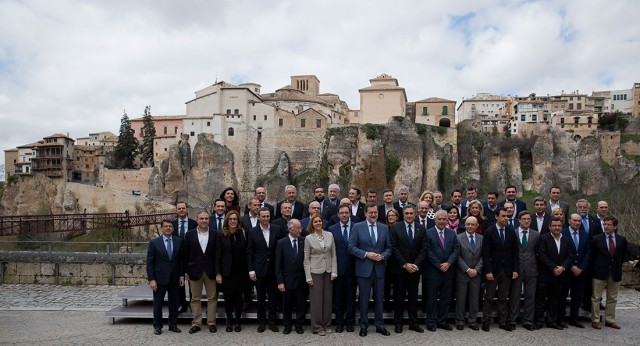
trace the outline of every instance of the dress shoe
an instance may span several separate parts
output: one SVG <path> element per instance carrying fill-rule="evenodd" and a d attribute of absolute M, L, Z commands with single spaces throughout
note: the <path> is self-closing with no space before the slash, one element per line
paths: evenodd
<path fill-rule="evenodd" d="M 508 326 L 510 327 L 511 331 L 515 331 L 517 327 L 516 324 L 510 324 L 509 322 Z"/>
<path fill-rule="evenodd" d="M 391 335 L 389 331 L 385 330 L 387 329 L 383 327 L 381 328 L 376 328 L 376 333 L 386 336 L 390 336 Z"/>
<path fill-rule="evenodd" d="M 193 334 L 200 331 L 201 329 L 201 327 L 195 325 L 193 326 L 189 329 L 189 334 Z"/>
<path fill-rule="evenodd" d="M 621 328 L 620 325 L 615 322 L 605 322 L 605 326 L 608 327 L 615 329 L 619 329 Z"/>
<path fill-rule="evenodd" d="M 239 324 L 235 326 L 234 331 L 236 332 L 240 332 L 242 329 L 240 324 Z"/>
<path fill-rule="evenodd" d="M 274 332 L 279 332 L 279 330 L 278 326 L 273 323 L 269 324 L 269 329 Z"/>
<path fill-rule="evenodd" d="M 542 323 L 535 323 L 534 326 L 534 330 L 539 330 L 543 328 L 544 328 L 544 324 Z"/>
<path fill-rule="evenodd" d="M 345 328 L 341 325 L 337 325 L 339 326 L 336 326 L 335 331 L 337 333 L 342 333 L 344 329 Z"/>
<path fill-rule="evenodd" d="M 162 332 L 161 328 L 154 328 L 154 334 L 156 335 L 160 335 Z"/>
<path fill-rule="evenodd" d="M 456 329 L 459 330 L 464 330 L 464 324 L 456 324 Z"/>
<path fill-rule="evenodd" d="M 259 333 L 263 333 L 265 330 L 266 329 L 265 325 L 266 324 L 260 323 L 257 329 L 258 334 Z"/>
<path fill-rule="evenodd" d="M 418 325 L 411 325 L 410 327 L 409 325 L 409 330 L 416 331 L 414 332 L 420 333 L 424 333 L 424 329 L 422 328 Z"/>
<path fill-rule="evenodd" d="M 584 324 L 581 323 L 574 319 L 570 319 L 572 320 L 569 320 L 568 324 L 575 327 L 580 328 L 585 328 Z"/>
<path fill-rule="evenodd" d="M 355 329 L 353 325 L 347 325 L 346 327 L 346 331 L 349 332 L 354 332 Z"/>
<path fill-rule="evenodd" d="M 359 336 L 362 337 L 366 337 L 367 335 L 367 330 L 365 329 L 360 329 Z"/>
<path fill-rule="evenodd" d="M 449 331 L 453 330 L 453 327 L 450 325 L 446 323 L 442 324 L 438 324 L 437 327 L 437 328 L 447 330 Z"/>
<path fill-rule="evenodd" d="M 430 325 L 428 325 L 426 326 L 428 331 L 435 332 L 436 330 L 436 326 Z"/>
<path fill-rule="evenodd" d="M 170 328 L 169 326 L 169 331 L 176 333 L 181 333 L 181 330 L 176 326 L 171 326 Z"/>
<path fill-rule="evenodd" d="M 511 332 L 512 330 L 510 326 L 511 325 L 505 324 L 501 324 L 500 323 L 499 328 L 506 331 Z"/>
<path fill-rule="evenodd" d="M 394 329 L 394 332 L 400 334 L 398 333 L 402 333 L 403 329 L 402 325 L 396 325 Z"/>
<path fill-rule="evenodd" d="M 304 332 L 304 328 L 303 330 L 302 326 L 297 326 L 296 325 L 295 330 L 297 334 L 303 334 Z"/>
<path fill-rule="evenodd" d="M 490 330 L 490 324 L 487 322 L 483 322 L 482 325 L 482 330 L 486 332 L 489 332 Z"/>
<path fill-rule="evenodd" d="M 469 328 L 476 331 L 479 330 L 479 326 L 475 323 L 470 323 L 469 326 Z"/>
<path fill-rule="evenodd" d="M 592 322 L 592 328 L 597 329 L 601 329 L 601 325 L 600 322 Z"/>
<path fill-rule="evenodd" d="M 291 326 L 285 326 L 283 332 L 283 334 L 290 334 L 292 330 Z"/>
<path fill-rule="evenodd" d="M 523 324 L 523 328 L 524 328 L 529 331 L 533 331 L 534 330 L 534 326 L 530 324 Z"/>
<path fill-rule="evenodd" d="M 233 332 L 233 327 L 231 325 L 227 325 L 226 328 L 226 332 Z"/>
<path fill-rule="evenodd" d="M 547 328 L 555 329 L 557 330 L 561 330 L 564 329 L 555 323 L 549 323 L 548 325 L 547 323 Z"/>
<path fill-rule="evenodd" d="M 559 321 L 561 322 L 557 322 L 557 325 L 562 328 L 564 329 L 567 328 L 567 324 L 563 321 Z"/>
<path fill-rule="evenodd" d="M 210 325 L 208 326 L 209 328 L 210 333 L 216 333 L 217 331 L 217 326 L 215 325 Z"/>

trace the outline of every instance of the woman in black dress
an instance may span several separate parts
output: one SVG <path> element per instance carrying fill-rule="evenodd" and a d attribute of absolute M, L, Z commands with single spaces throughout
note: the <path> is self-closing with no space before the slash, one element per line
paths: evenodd
<path fill-rule="evenodd" d="M 240 224 L 240 217 L 237 211 L 231 210 L 226 215 L 220 240 L 217 244 L 216 259 L 216 283 L 223 284 L 222 291 L 224 295 L 226 315 L 226 331 L 231 332 L 235 329 L 236 333 L 241 331 L 241 318 L 243 303 L 242 293 L 244 292 L 248 277 L 246 246 L 246 235 Z M 233 315 L 235 310 L 235 320 Z"/>

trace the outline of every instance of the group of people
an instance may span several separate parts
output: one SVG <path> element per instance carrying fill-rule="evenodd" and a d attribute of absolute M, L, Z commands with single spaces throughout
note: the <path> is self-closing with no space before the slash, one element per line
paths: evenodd
<path fill-rule="evenodd" d="M 534 210 L 529 213 L 525 202 L 517 199 L 517 187 L 508 185 L 501 201 L 498 192 L 488 192 L 485 199 L 480 199 L 474 187 L 465 188 L 466 199 L 462 199 L 462 190 L 452 190 L 450 205 L 445 205 L 440 191 L 424 191 L 416 204 L 408 201 L 409 189 L 401 186 L 396 193 L 388 189 L 382 192 L 383 203 L 378 206 L 378 192 L 370 188 L 363 203 L 360 188 L 350 187 L 346 198 L 340 199 L 340 186 L 331 183 L 326 198 L 323 186 L 314 187 L 314 200 L 306 204 L 297 200 L 297 189 L 291 185 L 285 187 L 285 199 L 273 206 L 266 202 L 266 190 L 259 186 L 240 214 L 239 194 L 232 188 L 225 189 L 215 201 L 211 213 L 202 210 L 195 221 L 189 218 L 186 202 L 176 204 L 177 219 L 162 221 L 162 236 L 149 241 L 146 272 L 154 297 L 154 333 L 162 333 L 162 302 L 167 292 L 169 296 L 169 331 L 178 332 L 178 313 L 187 309 L 187 298 L 183 286 L 186 279 L 190 288 L 190 308 L 194 316 L 188 333 L 200 332 L 202 325 L 201 301 L 203 286 L 207 297 L 207 321 L 209 332 L 216 333 L 217 289 L 223 293 L 226 313 L 226 332 L 242 331 L 241 317 L 255 287 L 257 299 L 258 332 L 280 332 L 275 319 L 279 305 L 283 314 L 284 334 L 303 333 L 308 298 L 312 333 L 320 335 L 355 331 L 355 305 L 359 303 L 359 336 L 367 336 L 369 326 L 368 309 L 373 297 L 375 332 L 389 336 L 383 320 L 383 308 L 393 308 L 394 333 L 403 333 L 405 310 L 408 316 L 408 330 L 424 333 L 418 318 L 418 307 L 422 306 L 426 314 L 425 329 L 434 332 L 438 329 L 453 330 L 447 319 L 451 304 L 455 304 L 455 328 L 490 331 L 492 313 L 497 309 L 499 328 L 513 332 L 519 319 L 524 329 L 586 327 L 578 320 L 580 307 L 591 313 L 591 326 L 599 330 L 602 293 L 606 290 L 605 326 L 620 329 L 615 317 L 616 299 L 627 248 L 626 238 L 618 233 L 618 219 L 609 215 L 607 201 L 598 202 L 595 216 L 590 213 L 590 203 L 584 199 L 577 200 L 575 213 L 569 213 L 569 204 L 560 200 L 560 189 L 552 186 L 547 199 L 541 196 L 534 199 Z M 566 320 L 566 301 L 570 296 L 569 315 Z M 419 286 L 422 278 L 422 302 L 419 302 Z M 478 313 L 482 307 L 482 318 L 478 324 Z M 332 329 L 332 313 L 336 321 Z"/>

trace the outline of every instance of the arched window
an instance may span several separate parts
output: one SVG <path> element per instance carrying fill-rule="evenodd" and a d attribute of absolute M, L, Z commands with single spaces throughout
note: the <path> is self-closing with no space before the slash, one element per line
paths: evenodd
<path fill-rule="evenodd" d="M 448 106 L 443 106 L 442 113 L 442 115 L 448 115 Z"/>
<path fill-rule="evenodd" d="M 228 132 L 228 136 L 234 136 L 234 129 L 233 127 L 229 127 Z"/>
<path fill-rule="evenodd" d="M 446 118 L 441 118 L 439 121 L 439 126 L 444 127 L 450 127 L 451 125 L 450 119 Z"/>

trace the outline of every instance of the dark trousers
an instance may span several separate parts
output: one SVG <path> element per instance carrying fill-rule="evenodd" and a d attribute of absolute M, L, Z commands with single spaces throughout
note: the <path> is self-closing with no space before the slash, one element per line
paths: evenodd
<path fill-rule="evenodd" d="M 560 322 L 564 315 L 564 310 L 560 313 L 560 302 L 564 287 L 563 282 L 565 281 L 560 279 L 552 283 L 538 282 L 536 296 L 536 323 L 543 323 L 552 324 Z M 546 312 L 546 321 L 545 318 L 545 310 Z"/>
<path fill-rule="evenodd" d="M 359 293 L 360 323 L 360 328 L 365 330 L 369 327 L 368 310 L 371 290 L 373 287 L 375 314 L 374 321 L 375 329 L 384 328 L 383 313 L 384 285 L 384 276 L 377 278 L 375 268 L 371 273 L 369 277 L 357 277 Z"/>
<path fill-rule="evenodd" d="M 592 270 L 593 269 L 589 268 L 582 272 L 580 276 L 584 276 L 583 296 L 582 303 L 583 309 L 586 311 L 591 311 L 591 299 L 593 292 Z"/>
<path fill-rule="evenodd" d="M 427 291 L 427 307 L 426 326 L 436 326 L 436 324 L 446 324 L 446 320 L 450 305 L 452 296 L 453 276 L 446 273 L 447 274 L 426 278 L 423 282 L 423 286 L 426 281 Z M 452 268 L 449 269 L 451 272 Z"/>
<path fill-rule="evenodd" d="M 225 308 L 226 316 L 226 324 L 230 326 L 233 324 L 240 325 L 243 303 L 243 296 L 242 292 L 238 292 L 233 290 L 226 290 L 224 293 Z M 234 317 L 234 311 L 235 313 L 235 320 Z"/>
<path fill-rule="evenodd" d="M 179 290 L 184 291 L 183 287 L 181 287 L 176 283 L 163 285 L 157 285 L 157 289 L 153 293 L 153 324 L 154 328 L 162 328 L 162 307 L 165 295 L 168 293 L 169 314 L 168 319 L 168 325 L 171 327 L 177 326 L 178 318 L 178 310 L 180 305 L 179 296 Z"/>
<path fill-rule="evenodd" d="M 385 270 L 384 289 L 384 308 L 387 309 L 389 308 L 391 300 L 395 297 L 395 289 L 396 273 L 390 270 Z"/>
<path fill-rule="evenodd" d="M 278 292 L 275 275 L 271 269 L 266 276 L 257 278 L 256 282 L 257 302 L 257 312 L 258 322 L 263 324 L 268 321 L 271 324 L 275 324 L 276 317 L 277 301 L 276 296 Z M 267 317 L 267 309 L 268 311 L 268 320 Z M 267 295 L 268 297 L 268 305 L 267 302 Z"/>
<path fill-rule="evenodd" d="M 334 287 L 335 315 L 336 325 L 341 326 L 346 325 L 353 326 L 355 323 L 355 313 L 356 291 L 357 286 L 356 281 L 356 276 L 352 273 L 348 273 L 336 278 L 334 282 Z"/>
<path fill-rule="evenodd" d="M 305 320 L 307 290 L 305 286 L 299 285 L 299 287 L 292 289 L 286 289 L 283 295 L 283 323 L 285 327 L 292 326 L 292 312 L 295 307 L 296 318 L 293 322 L 296 327 L 301 327 Z"/>
<path fill-rule="evenodd" d="M 579 309 L 583 301 L 583 293 L 585 286 L 585 277 L 584 272 L 577 276 L 574 275 L 573 272 L 568 272 L 564 275 L 567 275 L 567 280 L 564 286 L 564 289 L 560 301 L 560 311 L 566 311 L 566 298 L 570 295 L 571 299 L 570 304 L 570 318 L 576 321 L 579 316 Z"/>
<path fill-rule="evenodd" d="M 486 290 L 483 305 L 483 322 L 490 323 L 492 313 L 494 309 L 494 299 L 497 293 L 498 301 L 497 305 L 498 315 L 499 324 L 505 324 L 508 316 L 508 299 L 510 292 L 510 286 L 512 278 L 511 272 L 507 275 L 503 270 L 497 273 L 493 272 L 494 280 L 490 281 L 486 280 Z"/>
<path fill-rule="evenodd" d="M 403 321 L 404 309 L 407 304 L 409 323 L 410 326 L 418 325 L 418 292 L 420 277 L 420 272 L 411 273 L 404 271 L 406 272 L 395 273 L 394 294 L 394 325 L 401 325 Z"/>

